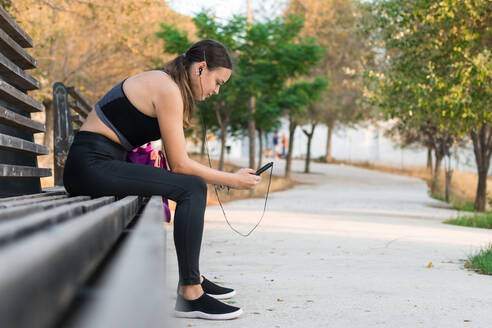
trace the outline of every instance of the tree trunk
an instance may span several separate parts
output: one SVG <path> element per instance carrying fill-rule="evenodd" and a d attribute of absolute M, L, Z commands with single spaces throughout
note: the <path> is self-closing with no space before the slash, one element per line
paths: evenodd
<path fill-rule="evenodd" d="M 327 137 L 326 149 L 325 162 L 329 163 L 332 162 L 332 156 L 331 152 L 332 148 L 331 145 L 332 141 L 332 137 L 334 126 L 334 121 L 330 121 L 327 125 L 328 130 Z"/>
<path fill-rule="evenodd" d="M 292 160 L 293 142 L 295 130 L 297 126 L 297 123 L 295 122 L 290 118 L 289 119 L 289 142 L 287 158 L 286 162 L 285 175 L 286 178 L 290 179 L 291 175 L 291 162 Z"/>
<path fill-rule="evenodd" d="M 249 166 L 250 168 L 255 169 L 255 147 L 256 135 L 255 121 L 253 116 L 255 112 L 255 107 L 256 103 L 254 95 L 253 97 L 252 95 L 249 101 L 249 111 L 251 115 L 251 117 L 248 124 L 249 142 Z"/>
<path fill-rule="evenodd" d="M 445 200 L 448 204 L 450 201 L 450 196 L 451 182 L 453 171 L 451 168 L 451 156 L 449 155 L 448 154 L 447 159 L 445 174 Z"/>
<path fill-rule="evenodd" d="M 482 212 L 486 209 L 487 195 L 487 176 L 489 168 L 492 151 L 492 126 L 487 124 L 483 124 L 479 131 L 471 131 L 470 135 L 472 139 L 478 174 L 478 183 L 474 207 L 474 210 L 478 212 Z"/>
<path fill-rule="evenodd" d="M 50 154 L 54 153 L 53 152 L 54 142 L 54 135 L 53 137 L 54 129 L 54 122 L 55 118 L 54 111 L 54 106 L 52 98 L 48 98 L 42 101 L 45 108 L 45 122 L 46 130 L 44 134 L 43 140 L 43 144 L 49 148 Z"/>
<path fill-rule="evenodd" d="M 263 146 L 263 129 L 259 128 L 261 129 L 258 129 L 259 141 L 259 151 L 258 155 L 259 159 L 257 168 L 258 167 L 259 169 L 262 165 Z"/>
<path fill-rule="evenodd" d="M 485 211 L 487 198 L 486 196 L 487 184 L 487 171 L 483 169 L 479 169 L 478 172 L 478 183 L 475 201 L 474 207 L 474 211 L 481 212 Z"/>
<path fill-rule="evenodd" d="M 224 166 L 224 158 L 226 142 L 226 132 L 227 128 L 222 126 L 220 134 L 221 142 L 221 147 L 219 163 L 218 170 L 222 171 Z"/>
<path fill-rule="evenodd" d="M 436 150 L 435 151 L 435 158 L 436 156 L 435 164 L 434 173 L 432 177 L 431 188 L 431 194 L 433 195 L 437 195 L 437 192 L 439 184 L 440 179 L 441 165 L 443 157 L 442 153 Z"/>
<path fill-rule="evenodd" d="M 311 152 L 311 148 L 312 140 L 314 133 L 314 131 L 316 127 L 316 123 L 314 123 L 311 125 L 311 129 L 310 133 L 309 133 L 303 129 L 304 134 L 308 137 L 307 148 L 307 152 L 305 162 L 305 169 L 304 173 L 310 173 L 310 168 Z"/>
<path fill-rule="evenodd" d="M 432 147 L 427 147 L 428 152 L 427 153 L 427 167 L 430 171 L 432 175 L 433 166 L 432 153 Z"/>
<path fill-rule="evenodd" d="M 206 130 L 203 129 L 203 125 L 202 127 L 201 150 L 200 157 L 201 155 L 201 160 L 203 160 L 205 153 L 206 137 Z"/>
<path fill-rule="evenodd" d="M 215 110 L 218 123 L 220 127 L 220 132 L 221 148 L 219 161 L 219 165 L 218 169 L 223 171 L 224 163 L 224 157 L 225 151 L 227 132 L 227 128 L 229 124 L 229 118 L 226 114 L 223 118 L 220 111 L 221 106 L 217 106 Z"/>

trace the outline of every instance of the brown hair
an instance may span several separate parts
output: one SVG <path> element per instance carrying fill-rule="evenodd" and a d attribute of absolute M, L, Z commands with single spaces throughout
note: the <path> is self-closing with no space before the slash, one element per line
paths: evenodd
<path fill-rule="evenodd" d="M 178 56 L 164 66 L 170 73 L 172 78 L 176 82 L 180 89 L 183 101 L 183 127 L 186 129 L 190 127 L 195 103 L 190 85 L 190 79 L 188 73 L 189 68 L 193 63 L 205 61 L 208 69 L 212 70 L 221 67 L 232 69 L 232 61 L 224 45 L 217 41 L 206 39 L 195 43 L 183 54 Z"/>

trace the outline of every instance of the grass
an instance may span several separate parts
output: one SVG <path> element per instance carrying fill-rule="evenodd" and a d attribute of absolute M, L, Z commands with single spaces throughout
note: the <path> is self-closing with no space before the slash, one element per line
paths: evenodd
<path fill-rule="evenodd" d="M 465 262 L 465 267 L 473 270 L 481 274 L 485 274 L 492 275 L 492 244 L 489 244 L 486 248 L 479 250 L 476 254 L 468 256 L 468 260 L 469 261 Z"/>
<path fill-rule="evenodd" d="M 492 229 L 492 212 L 491 211 L 487 212 L 481 213 L 476 213 L 465 215 L 460 215 L 457 217 L 443 222 L 449 224 L 479 228 Z"/>
<path fill-rule="evenodd" d="M 464 199 L 457 199 L 452 196 L 454 195 L 451 195 L 449 204 L 450 203 L 456 210 L 461 211 L 470 212 L 474 212 L 474 202 Z M 445 201 L 444 197 L 436 195 L 431 195 L 431 197 L 435 199 L 440 201 L 445 202 Z"/>

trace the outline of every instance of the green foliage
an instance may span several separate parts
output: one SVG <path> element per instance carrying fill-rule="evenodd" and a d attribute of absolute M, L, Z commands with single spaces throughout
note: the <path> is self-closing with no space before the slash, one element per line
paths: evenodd
<path fill-rule="evenodd" d="M 368 76 L 378 81 L 377 87 L 371 95 L 391 118 L 397 118 L 417 124 L 430 122 L 440 130 L 460 136 L 466 135 L 470 129 L 479 127 L 486 122 L 492 122 L 490 76 L 491 78 L 490 25 L 491 17 L 490 8 L 487 0 L 471 1 L 444 0 L 439 2 L 419 0 L 403 1 L 399 0 L 375 1 L 373 20 L 371 26 L 373 33 L 379 33 L 379 46 L 385 48 L 385 58 L 380 62 L 383 69 L 378 72 L 369 72 Z"/>
<path fill-rule="evenodd" d="M 193 44 L 188 38 L 186 31 L 178 31 L 174 25 L 169 25 L 164 22 L 160 24 L 162 31 L 156 32 L 155 34 L 164 41 L 164 51 L 167 53 L 176 54 L 180 54 L 185 53 L 188 48 Z"/>
<path fill-rule="evenodd" d="M 213 14 L 204 11 L 195 16 L 193 20 L 197 28 L 197 37 L 215 39 L 226 45 L 232 56 L 234 64 L 234 71 L 230 79 L 218 95 L 211 97 L 208 101 L 197 104 L 198 110 L 202 113 L 208 128 L 214 131 L 223 128 L 228 128 L 231 133 L 245 130 L 249 120 L 254 119 L 258 128 L 266 132 L 276 129 L 279 125 L 279 117 L 287 110 L 299 111 L 314 99 L 319 99 L 320 90 L 326 86 L 326 79 L 317 79 L 313 82 L 304 81 L 287 88 L 287 80 L 309 73 L 311 67 L 321 60 L 324 49 L 316 44 L 314 39 L 304 39 L 297 37 L 305 22 L 294 14 L 283 18 L 278 18 L 262 23 L 247 24 L 245 17 L 235 16 L 229 21 L 222 23 L 217 21 Z M 180 54 L 184 52 L 191 44 L 186 33 L 177 30 L 172 26 L 162 23 L 161 27 L 162 31 L 156 34 L 165 42 L 165 52 Z M 248 102 L 251 96 L 256 96 L 256 110 L 253 118 L 248 112 Z"/>
<path fill-rule="evenodd" d="M 301 100 L 310 97 L 305 94 L 316 93 L 319 88 L 320 80 L 313 82 L 304 81 L 301 85 L 293 88 L 288 92 L 287 81 L 309 73 L 312 67 L 322 61 L 325 50 L 316 43 L 314 38 L 300 38 L 299 34 L 303 27 L 304 20 L 294 15 L 284 17 L 261 23 L 252 24 L 245 35 L 245 42 L 240 48 L 239 62 L 244 88 L 251 96 L 255 96 L 257 100 L 257 107 L 254 117 L 257 128 L 266 131 L 273 131 L 279 124 L 278 118 L 285 112 L 300 110 L 302 106 L 306 106 L 310 102 Z M 292 92 L 300 92 L 294 96 Z"/>
<path fill-rule="evenodd" d="M 278 94 L 277 102 L 279 107 L 283 108 L 289 111 L 289 116 L 298 118 L 306 115 L 305 108 L 309 105 L 320 99 L 322 91 L 326 89 L 328 83 L 326 79 L 319 77 L 313 82 L 299 81 L 284 89 Z"/>
<path fill-rule="evenodd" d="M 468 267 L 476 270 L 480 273 L 492 275 L 492 244 L 488 244 L 490 245 L 486 248 L 479 250 L 476 254 L 469 256 L 468 260 L 469 262 L 465 264 Z"/>
<path fill-rule="evenodd" d="M 197 36 L 201 39 L 213 39 L 218 41 L 225 45 L 229 50 L 229 51 L 234 53 L 237 49 L 241 42 L 240 38 L 245 35 L 246 27 L 246 17 L 234 15 L 231 20 L 223 24 L 218 23 L 212 13 L 206 12 L 202 12 L 193 18 L 194 23 L 198 29 Z"/>

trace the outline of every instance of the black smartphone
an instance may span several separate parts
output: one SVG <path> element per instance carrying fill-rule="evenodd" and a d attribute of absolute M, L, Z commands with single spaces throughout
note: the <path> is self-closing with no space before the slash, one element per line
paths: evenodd
<path fill-rule="evenodd" d="M 268 163 L 259 169 L 257 170 L 255 174 L 258 175 L 259 175 L 268 169 L 272 166 L 273 166 L 273 162 L 270 162 Z"/>

